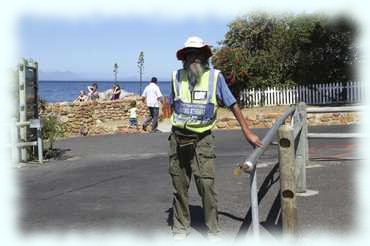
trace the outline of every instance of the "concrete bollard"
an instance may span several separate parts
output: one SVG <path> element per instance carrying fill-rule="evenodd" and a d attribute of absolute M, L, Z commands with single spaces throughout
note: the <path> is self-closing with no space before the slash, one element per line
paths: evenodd
<path fill-rule="evenodd" d="M 294 137 L 293 128 L 286 125 L 284 125 L 279 128 L 278 132 L 279 140 L 279 155 L 280 171 L 281 203 L 282 215 L 283 237 L 286 239 L 294 238 L 296 235 L 297 217 L 296 194 L 295 184 L 296 180 L 295 175 L 296 170 L 295 169 Z"/>

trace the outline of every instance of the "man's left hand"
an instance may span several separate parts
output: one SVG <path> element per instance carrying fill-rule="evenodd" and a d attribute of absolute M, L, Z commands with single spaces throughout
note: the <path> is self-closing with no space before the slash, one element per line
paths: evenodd
<path fill-rule="evenodd" d="M 246 137 L 247 141 L 255 147 L 258 147 L 263 148 L 264 146 L 260 139 L 257 135 L 252 132 L 251 132 L 246 135 Z"/>

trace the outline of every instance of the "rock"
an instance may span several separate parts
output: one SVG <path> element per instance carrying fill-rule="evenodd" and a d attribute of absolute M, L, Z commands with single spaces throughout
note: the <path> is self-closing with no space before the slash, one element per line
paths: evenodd
<path fill-rule="evenodd" d="M 320 120 L 322 122 L 328 122 L 332 119 L 330 117 L 326 116 L 325 117 L 321 117 Z"/>
<path fill-rule="evenodd" d="M 265 115 L 265 118 L 271 119 L 275 119 L 279 117 L 281 114 L 279 113 L 269 113 Z"/>
<path fill-rule="evenodd" d="M 227 126 L 230 128 L 240 127 L 239 122 L 236 120 L 232 120 L 228 122 L 227 121 Z"/>
<path fill-rule="evenodd" d="M 228 122 L 233 120 L 236 118 L 224 117 L 222 118 L 221 118 L 217 121 L 224 122 Z"/>
<path fill-rule="evenodd" d="M 220 129 L 226 128 L 227 124 L 226 126 L 226 123 L 221 121 L 222 122 L 217 122 L 216 124 L 217 128 L 221 128 Z"/>
<path fill-rule="evenodd" d="M 256 115 L 250 115 L 252 116 L 247 116 L 244 118 L 248 121 L 255 121 L 256 119 Z"/>
<path fill-rule="evenodd" d="M 69 120 L 69 116 L 62 115 L 59 119 L 62 123 L 67 123 Z"/>

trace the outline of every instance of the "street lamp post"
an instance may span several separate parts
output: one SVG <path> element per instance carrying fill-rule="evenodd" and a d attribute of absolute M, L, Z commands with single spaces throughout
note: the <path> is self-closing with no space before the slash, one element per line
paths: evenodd
<path fill-rule="evenodd" d="M 117 79 L 118 69 L 119 67 L 117 63 L 116 64 L 115 62 L 113 71 L 114 75 L 114 79 L 115 83 L 117 83 Z"/>
<path fill-rule="evenodd" d="M 144 54 L 142 50 L 139 55 L 138 61 L 137 62 L 139 70 L 140 84 L 140 92 L 139 92 L 141 96 L 142 90 L 142 78 L 144 66 Z"/>

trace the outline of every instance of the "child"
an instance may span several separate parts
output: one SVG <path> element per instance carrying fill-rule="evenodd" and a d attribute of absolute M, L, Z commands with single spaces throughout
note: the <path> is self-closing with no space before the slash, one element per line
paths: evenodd
<path fill-rule="evenodd" d="M 137 114 L 136 101 L 132 101 L 130 105 L 131 107 L 129 111 L 129 127 L 132 128 L 137 127 Z"/>
<path fill-rule="evenodd" d="M 82 102 L 86 102 L 88 100 L 88 96 L 87 96 L 85 91 L 81 90 L 83 91 L 80 91 L 80 95 L 73 101 L 73 103 Z"/>

